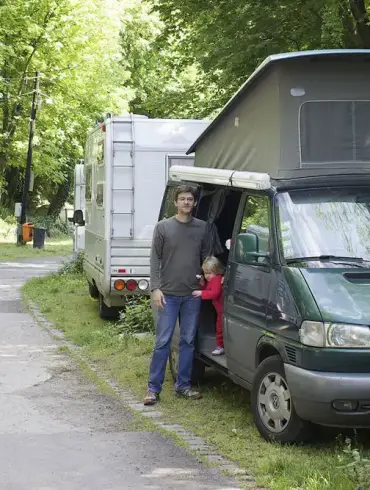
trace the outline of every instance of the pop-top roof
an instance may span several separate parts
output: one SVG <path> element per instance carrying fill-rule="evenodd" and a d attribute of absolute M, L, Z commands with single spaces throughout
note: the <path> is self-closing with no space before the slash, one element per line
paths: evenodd
<path fill-rule="evenodd" d="M 246 92 L 262 73 L 271 68 L 278 63 L 288 60 L 328 58 L 332 59 L 335 58 L 342 60 L 349 58 L 359 58 L 370 62 L 370 50 L 366 49 L 348 49 L 350 50 L 339 49 L 335 50 L 316 50 L 296 52 L 278 54 L 267 57 L 257 68 L 252 74 L 234 95 L 226 104 L 212 122 L 187 151 L 187 155 L 193 153 L 198 145 L 204 138 L 209 133 L 215 128 L 223 118 L 223 117 L 231 107 L 235 106 L 242 95 Z"/>

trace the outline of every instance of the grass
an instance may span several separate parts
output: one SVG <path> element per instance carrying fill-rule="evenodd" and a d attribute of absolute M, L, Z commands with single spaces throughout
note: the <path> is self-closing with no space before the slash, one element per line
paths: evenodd
<path fill-rule="evenodd" d="M 58 233 L 58 235 L 51 239 L 46 238 L 44 249 L 34 249 L 32 242 L 30 242 L 23 246 L 16 246 L 16 221 L 14 217 L 8 217 L 8 219 L 3 219 L 0 215 L 0 261 L 15 260 L 26 258 L 49 256 L 60 256 L 71 255 L 73 247 L 72 240 L 70 236 Z"/>
<path fill-rule="evenodd" d="M 46 240 L 44 249 L 34 249 L 32 243 L 28 243 L 23 246 L 17 246 L 15 242 L 11 243 L 3 241 L 0 241 L 0 261 L 17 260 L 27 258 L 38 258 L 46 256 L 64 256 L 72 254 L 72 241 L 68 236 L 67 238 L 61 239 Z"/>
<path fill-rule="evenodd" d="M 366 480 L 370 470 L 363 472 L 364 477 L 343 466 L 353 461 L 350 455 L 344 453 L 345 446 L 343 438 L 331 436 L 327 441 L 322 437 L 310 445 L 285 447 L 268 443 L 262 440 L 254 426 L 249 408 L 249 394 L 224 378 L 209 373 L 208 380 L 202 388 L 204 395 L 203 399 L 195 402 L 174 398 L 172 391 L 172 382 L 168 373 L 160 407 L 169 421 L 180 424 L 197 434 L 204 437 L 218 448 L 219 452 L 249 471 L 254 475 L 260 485 L 275 490 L 355 490 L 362 485 L 362 489 L 370 488 Z M 84 354 L 102 366 L 107 374 L 124 386 L 129 387 L 141 397 L 145 392 L 150 358 L 153 345 L 153 338 L 113 337 L 110 325 L 99 318 L 97 305 L 88 298 L 85 280 L 79 275 L 64 275 L 31 280 L 25 285 L 23 293 L 38 304 L 44 314 L 75 344 L 83 347 Z M 369 455 L 370 444 L 365 433 L 361 433 L 357 443 L 365 446 L 362 455 Z"/>

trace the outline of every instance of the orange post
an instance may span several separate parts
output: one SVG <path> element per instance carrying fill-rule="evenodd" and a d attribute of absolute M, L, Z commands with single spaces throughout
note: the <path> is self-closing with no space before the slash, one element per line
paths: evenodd
<path fill-rule="evenodd" d="M 22 226 L 22 237 L 24 242 L 27 242 L 32 241 L 33 237 L 33 231 L 34 225 L 31 223 L 24 223 Z"/>

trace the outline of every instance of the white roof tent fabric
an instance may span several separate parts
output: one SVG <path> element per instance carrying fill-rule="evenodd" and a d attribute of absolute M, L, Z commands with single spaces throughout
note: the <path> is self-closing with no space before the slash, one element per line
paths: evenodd
<path fill-rule="evenodd" d="M 275 180 L 326 175 L 368 173 L 370 169 L 370 50 L 326 50 L 279 54 L 268 57 L 256 70 L 190 148 L 188 154 L 195 152 L 195 166 L 244 171 L 267 173 Z"/>
<path fill-rule="evenodd" d="M 171 181 L 179 182 L 183 181 L 188 182 L 201 183 L 205 183 L 223 186 L 225 187 L 230 186 L 245 189 L 266 190 L 271 188 L 271 183 L 269 175 L 261 173 L 236 171 L 220 169 L 206 168 L 200 168 L 180 166 L 172 166 L 169 172 L 169 177 Z"/>

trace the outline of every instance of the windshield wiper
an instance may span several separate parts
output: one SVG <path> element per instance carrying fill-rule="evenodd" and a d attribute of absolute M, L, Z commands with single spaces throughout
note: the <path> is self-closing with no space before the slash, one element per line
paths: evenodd
<path fill-rule="evenodd" d="M 344 264 L 344 265 L 348 265 L 358 267 L 362 267 L 360 264 L 364 263 L 364 259 L 360 257 L 349 257 L 330 255 L 322 255 L 318 256 L 297 257 L 288 259 L 286 261 L 287 264 L 292 264 L 302 262 L 316 261 L 331 262 L 340 262 Z"/>

